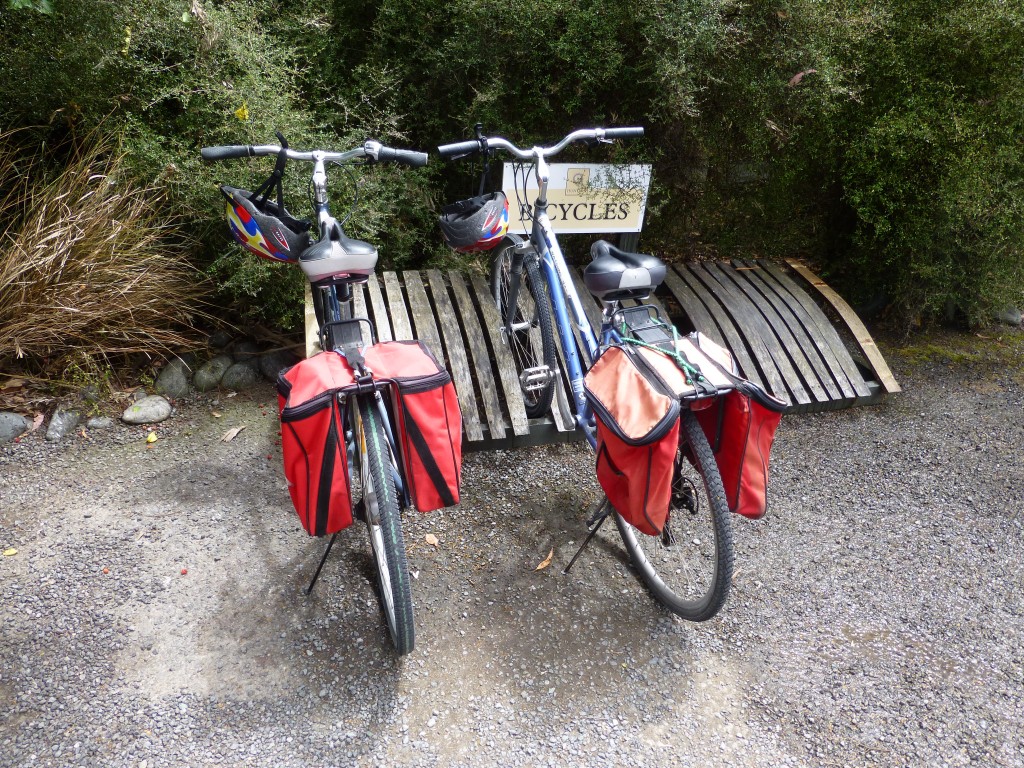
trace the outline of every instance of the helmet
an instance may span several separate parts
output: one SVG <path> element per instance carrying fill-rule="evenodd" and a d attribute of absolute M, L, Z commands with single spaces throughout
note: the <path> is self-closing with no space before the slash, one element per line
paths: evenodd
<path fill-rule="evenodd" d="M 223 185 L 219 188 L 227 200 L 226 213 L 230 229 L 235 239 L 245 248 L 259 256 L 274 261 L 297 262 L 299 257 L 310 245 L 309 230 L 310 222 L 293 218 L 281 205 L 256 195 L 246 190 Z"/>
<path fill-rule="evenodd" d="M 478 196 L 451 204 L 443 208 L 440 224 L 445 241 L 457 251 L 466 252 L 489 250 L 498 244 L 508 231 L 509 217 L 509 206 L 505 195 L 501 191 Z"/>

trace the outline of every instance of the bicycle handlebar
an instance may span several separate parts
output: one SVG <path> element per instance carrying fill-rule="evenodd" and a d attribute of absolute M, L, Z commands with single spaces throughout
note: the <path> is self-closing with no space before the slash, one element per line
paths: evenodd
<path fill-rule="evenodd" d="M 453 159 L 481 152 L 484 147 L 488 149 L 503 149 L 523 160 L 539 157 L 547 158 L 558 154 L 569 144 L 576 141 L 603 141 L 624 138 L 640 137 L 644 135 L 643 127 L 604 128 L 576 130 L 569 134 L 556 144 L 549 147 L 534 147 L 528 151 L 517 147 L 506 139 L 499 137 L 489 137 L 485 139 L 459 142 L 438 146 L 438 152 L 442 157 Z"/>
<path fill-rule="evenodd" d="M 366 158 L 371 162 L 392 162 L 415 167 L 422 167 L 428 162 L 428 155 L 422 152 L 388 147 L 370 139 L 360 147 L 343 152 L 336 152 L 321 150 L 301 151 L 285 148 L 285 156 L 290 160 L 314 162 L 319 159 L 325 162 L 343 162 L 358 158 Z M 203 160 L 210 162 L 243 157 L 279 155 L 283 148 L 278 145 L 232 145 L 207 147 L 200 149 Z"/>

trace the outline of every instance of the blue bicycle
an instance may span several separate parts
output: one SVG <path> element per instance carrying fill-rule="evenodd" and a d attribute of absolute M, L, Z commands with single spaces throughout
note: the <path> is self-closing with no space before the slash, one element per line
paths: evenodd
<path fill-rule="evenodd" d="M 445 158 L 483 157 L 485 171 L 479 197 L 457 204 L 465 209 L 464 223 L 476 227 L 477 235 L 445 231 L 446 239 L 461 235 L 467 251 L 479 244 L 489 246 L 491 290 L 502 320 L 501 333 L 515 361 L 528 417 L 540 417 L 549 409 L 559 371 L 558 356 L 562 352 L 576 423 L 593 449 L 597 447 L 595 419 L 584 393 L 584 375 L 605 348 L 627 341 L 673 351 L 681 338 L 655 305 L 645 302 L 664 278 L 666 266 L 655 256 L 624 251 L 601 239 L 592 245 L 592 262 L 582 273 L 586 288 L 600 300 L 604 311 L 598 331 L 588 319 L 548 214 L 549 160 L 577 141 L 593 146 L 643 135 L 642 127 L 575 130 L 553 145 L 523 149 L 500 137 L 485 137 L 478 125 L 477 138 L 439 146 L 438 151 Z M 606 519 L 612 514 L 631 561 L 653 596 L 671 611 L 688 620 L 701 621 L 714 617 L 726 600 L 732 578 L 733 552 L 729 511 L 721 479 L 709 441 L 691 408 L 683 407 L 672 480 L 672 497 L 668 521 L 659 535 L 649 536 L 630 525 L 604 497 L 588 520 L 589 536 L 564 570 L 568 571 Z M 496 209 L 506 202 L 502 193 L 483 194 L 489 159 L 500 150 L 512 156 L 519 210 L 532 210 L 532 231 L 527 239 L 509 232 L 494 247 L 490 237 Z M 530 173 L 535 177 L 538 191 L 531 207 L 525 191 Z"/>

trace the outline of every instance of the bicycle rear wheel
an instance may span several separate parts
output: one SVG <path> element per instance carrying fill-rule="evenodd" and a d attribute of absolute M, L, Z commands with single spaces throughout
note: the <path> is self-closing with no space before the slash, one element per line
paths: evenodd
<path fill-rule="evenodd" d="M 414 648 L 415 636 L 410 577 L 400 517 L 400 506 L 394 480 L 391 471 L 390 451 L 375 396 L 361 396 L 357 398 L 359 421 L 359 471 L 363 496 L 364 510 L 376 571 L 379 598 L 396 651 L 400 655 L 409 654 Z"/>
<path fill-rule="evenodd" d="M 682 438 L 685 442 L 677 458 L 674 476 L 671 508 L 662 536 L 650 536 L 640 532 L 616 513 L 615 521 L 634 566 L 654 597 L 672 612 L 689 621 L 704 621 L 713 617 L 726 601 L 732 577 L 733 551 L 729 512 L 721 479 L 710 445 L 697 419 L 688 408 L 682 412 Z M 692 462 L 682 456 L 687 450 Z"/>
<path fill-rule="evenodd" d="M 552 311 L 535 255 L 530 254 L 525 257 L 512 326 L 506 330 L 504 337 L 513 357 L 523 396 L 526 414 L 530 418 L 542 417 L 548 410 L 553 397 L 554 377 L 557 371 L 556 352 L 554 344 Z M 520 240 L 507 237 L 493 253 L 491 269 L 491 291 L 504 325 L 510 298 L 510 287 L 513 247 Z"/>

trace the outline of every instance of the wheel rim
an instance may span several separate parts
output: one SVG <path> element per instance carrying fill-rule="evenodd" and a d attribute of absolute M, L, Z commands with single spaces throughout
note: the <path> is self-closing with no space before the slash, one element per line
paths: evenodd
<path fill-rule="evenodd" d="M 689 461 L 681 458 L 679 473 L 673 483 L 673 499 L 664 532 L 659 536 L 650 536 L 640 532 L 620 517 L 620 530 L 636 566 L 655 593 L 669 608 L 680 614 L 698 614 L 703 612 L 715 593 L 720 549 L 715 521 L 704 483 Z"/>

